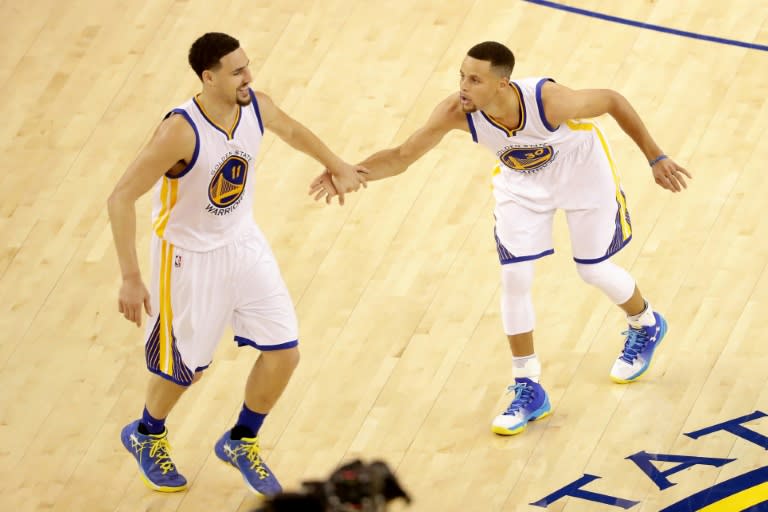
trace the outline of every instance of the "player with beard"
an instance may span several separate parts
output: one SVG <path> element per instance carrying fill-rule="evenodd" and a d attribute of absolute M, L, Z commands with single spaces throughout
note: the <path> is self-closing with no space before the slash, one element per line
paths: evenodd
<path fill-rule="evenodd" d="M 149 317 L 146 329 L 145 357 L 150 374 L 142 417 L 124 426 L 120 437 L 126 449 L 136 458 L 144 482 L 154 491 L 173 492 L 185 489 L 188 483 L 171 460 L 165 421 L 179 398 L 212 362 L 213 354 L 227 324 L 232 326 L 238 346 L 251 346 L 261 351 L 247 379 L 243 406 L 234 428 L 224 433 L 215 445 L 216 456 L 239 470 L 251 491 L 269 496 L 281 492 L 280 485 L 259 454 L 258 433 L 264 419 L 282 393 L 299 361 L 297 322 L 293 304 L 267 240 L 253 219 L 255 163 L 265 129 L 273 130 L 284 142 L 314 158 L 331 171 L 336 187 L 345 192 L 356 190 L 364 181 L 362 167 L 349 165 L 335 154 L 308 129 L 282 111 L 266 94 L 252 90 L 248 57 L 235 38 L 221 33 L 208 33 L 195 40 L 189 51 L 189 63 L 202 82 L 202 92 L 168 113 L 152 137 L 116 185 L 107 204 L 122 276 L 118 300 L 121 314 L 141 327 L 144 308 Z M 135 245 L 136 229 L 135 201 L 154 186 L 152 257 L 153 271 L 149 290 L 141 277 Z"/>

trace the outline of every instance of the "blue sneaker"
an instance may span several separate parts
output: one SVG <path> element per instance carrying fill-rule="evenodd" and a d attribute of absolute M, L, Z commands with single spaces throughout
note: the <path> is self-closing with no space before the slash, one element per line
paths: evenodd
<path fill-rule="evenodd" d="M 170 457 L 170 446 L 167 439 L 167 428 L 162 434 L 152 435 L 143 435 L 138 430 L 140 420 L 136 420 L 123 428 L 121 432 L 121 440 L 126 449 L 134 456 L 137 461 L 143 481 L 150 489 L 161 492 L 178 492 L 187 488 L 187 481 L 182 475 L 178 473 L 175 465 Z"/>
<path fill-rule="evenodd" d="M 529 421 L 534 421 L 551 414 L 551 406 L 546 392 L 541 385 L 527 378 L 515 378 L 515 385 L 507 387 L 509 392 L 514 391 L 515 395 L 507 410 L 492 421 L 492 431 L 497 434 L 504 435 L 514 435 L 523 431 Z"/>
<path fill-rule="evenodd" d="M 278 481 L 269 469 L 260 456 L 258 437 L 232 440 L 228 430 L 215 445 L 215 452 L 218 458 L 239 470 L 249 489 L 255 493 L 268 497 L 273 496 L 282 492 L 282 488 Z"/>
<path fill-rule="evenodd" d="M 654 311 L 655 324 L 651 326 L 634 327 L 630 325 L 629 329 L 623 333 L 626 337 L 624 348 L 611 369 L 610 376 L 616 383 L 630 383 L 641 377 L 649 368 L 655 351 L 661 342 L 667 331 L 667 321 L 658 313 Z"/>

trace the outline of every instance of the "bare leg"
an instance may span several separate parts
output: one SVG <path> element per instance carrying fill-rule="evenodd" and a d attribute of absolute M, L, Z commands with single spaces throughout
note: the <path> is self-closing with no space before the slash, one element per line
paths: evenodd
<path fill-rule="evenodd" d="M 633 294 L 629 300 L 619 305 L 626 313 L 627 315 L 632 316 L 640 314 L 644 310 L 645 306 L 645 301 L 639 290 L 638 286 L 635 286 Z"/>
<path fill-rule="evenodd" d="M 145 404 L 148 411 L 152 417 L 159 419 L 164 419 L 168 416 L 180 397 L 189 388 L 175 383 L 152 373 L 149 378 Z M 193 383 L 199 379 L 203 372 L 198 372 L 195 376 Z"/>
<path fill-rule="evenodd" d="M 529 332 L 512 335 L 507 335 L 511 350 L 514 357 L 523 357 L 531 355 L 534 353 L 533 335 L 533 331 L 529 331 Z"/>
<path fill-rule="evenodd" d="M 252 411 L 265 414 L 271 410 L 283 392 L 299 361 L 299 352 L 297 347 L 289 349 L 263 352 L 255 362 L 246 383 L 245 398 L 245 405 Z"/>

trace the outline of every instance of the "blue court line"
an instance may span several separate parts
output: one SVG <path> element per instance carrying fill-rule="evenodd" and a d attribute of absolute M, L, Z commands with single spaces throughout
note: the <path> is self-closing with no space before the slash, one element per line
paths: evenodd
<path fill-rule="evenodd" d="M 564 5 L 547 0 L 522 0 L 530 3 L 604 20 L 622 24 L 690 38 L 702 40 L 728 45 L 763 51 L 768 51 L 768 46 L 764 45 L 700 34 L 661 26 L 609 15 L 597 12 Z"/>

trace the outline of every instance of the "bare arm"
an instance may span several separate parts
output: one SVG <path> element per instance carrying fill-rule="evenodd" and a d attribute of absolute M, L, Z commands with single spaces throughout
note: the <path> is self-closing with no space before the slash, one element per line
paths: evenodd
<path fill-rule="evenodd" d="M 546 118 L 550 125 L 557 126 L 571 119 L 592 118 L 608 113 L 613 117 L 622 129 L 638 146 L 649 162 L 656 161 L 652 168 L 656 182 L 665 188 L 674 191 L 679 191 L 687 186 L 682 175 L 692 178 L 686 170 L 667 158 L 656 160 L 664 154 L 652 137 L 638 114 L 626 98 L 617 92 L 609 89 L 596 89 L 574 90 L 552 82 L 546 82 L 542 88 L 542 99 Z"/>
<path fill-rule="evenodd" d="M 131 321 L 141 324 L 141 308 L 142 302 L 149 314 L 149 297 L 141 277 L 136 250 L 136 224 L 135 201 L 150 189 L 158 179 L 181 161 L 189 161 L 194 150 L 195 136 L 191 127 L 182 116 L 174 115 L 163 121 L 147 145 L 130 165 L 116 185 L 108 200 L 108 211 L 114 240 L 123 280 L 119 298 L 119 310 Z"/>
<path fill-rule="evenodd" d="M 454 129 L 469 131 L 466 115 L 461 109 L 457 94 L 453 94 L 440 103 L 436 107 L 425 124 L 411 135 L 400 146 L 376 152 L 360 163 L 367 171 L 367 180 L 377 180 L 401 174 L 413 163 L 439 143 L 446 133 Z M 331 200 L 338 192 L 327 171 L 314 178 L 310 185 L 309 194 L 314 196 L 316 201 L 325 198 L 326 203 L 330 204 Z"/>
<path fill-rule="evenodd" d="M 456 93 L 439 103 L 425 124 L 411 135 L 399 146 L 377 152 L 365 159 L 359 164 L 368 169 L 368 180 L 376 180 L 401 174 L 412 164 L 437 145 L 448 132 L 455 129 L 462 129 L 469 132 L 466 116 L 462 111 Z"/>
<path fill-rule="evenodd" d="M 312 131 L 280 109 L 265 93 L 256 92 L 259 107 L 265 127 L 276 133 L 281 139 L 292 147 L 310 156 L 330 170 L 336 185 L 341 188 L 340 198 L 344 197 L 342 193 L 357 190 L 361 184 L 365 187 L 365 169 L 349 165 L 326 146 Z"/>

